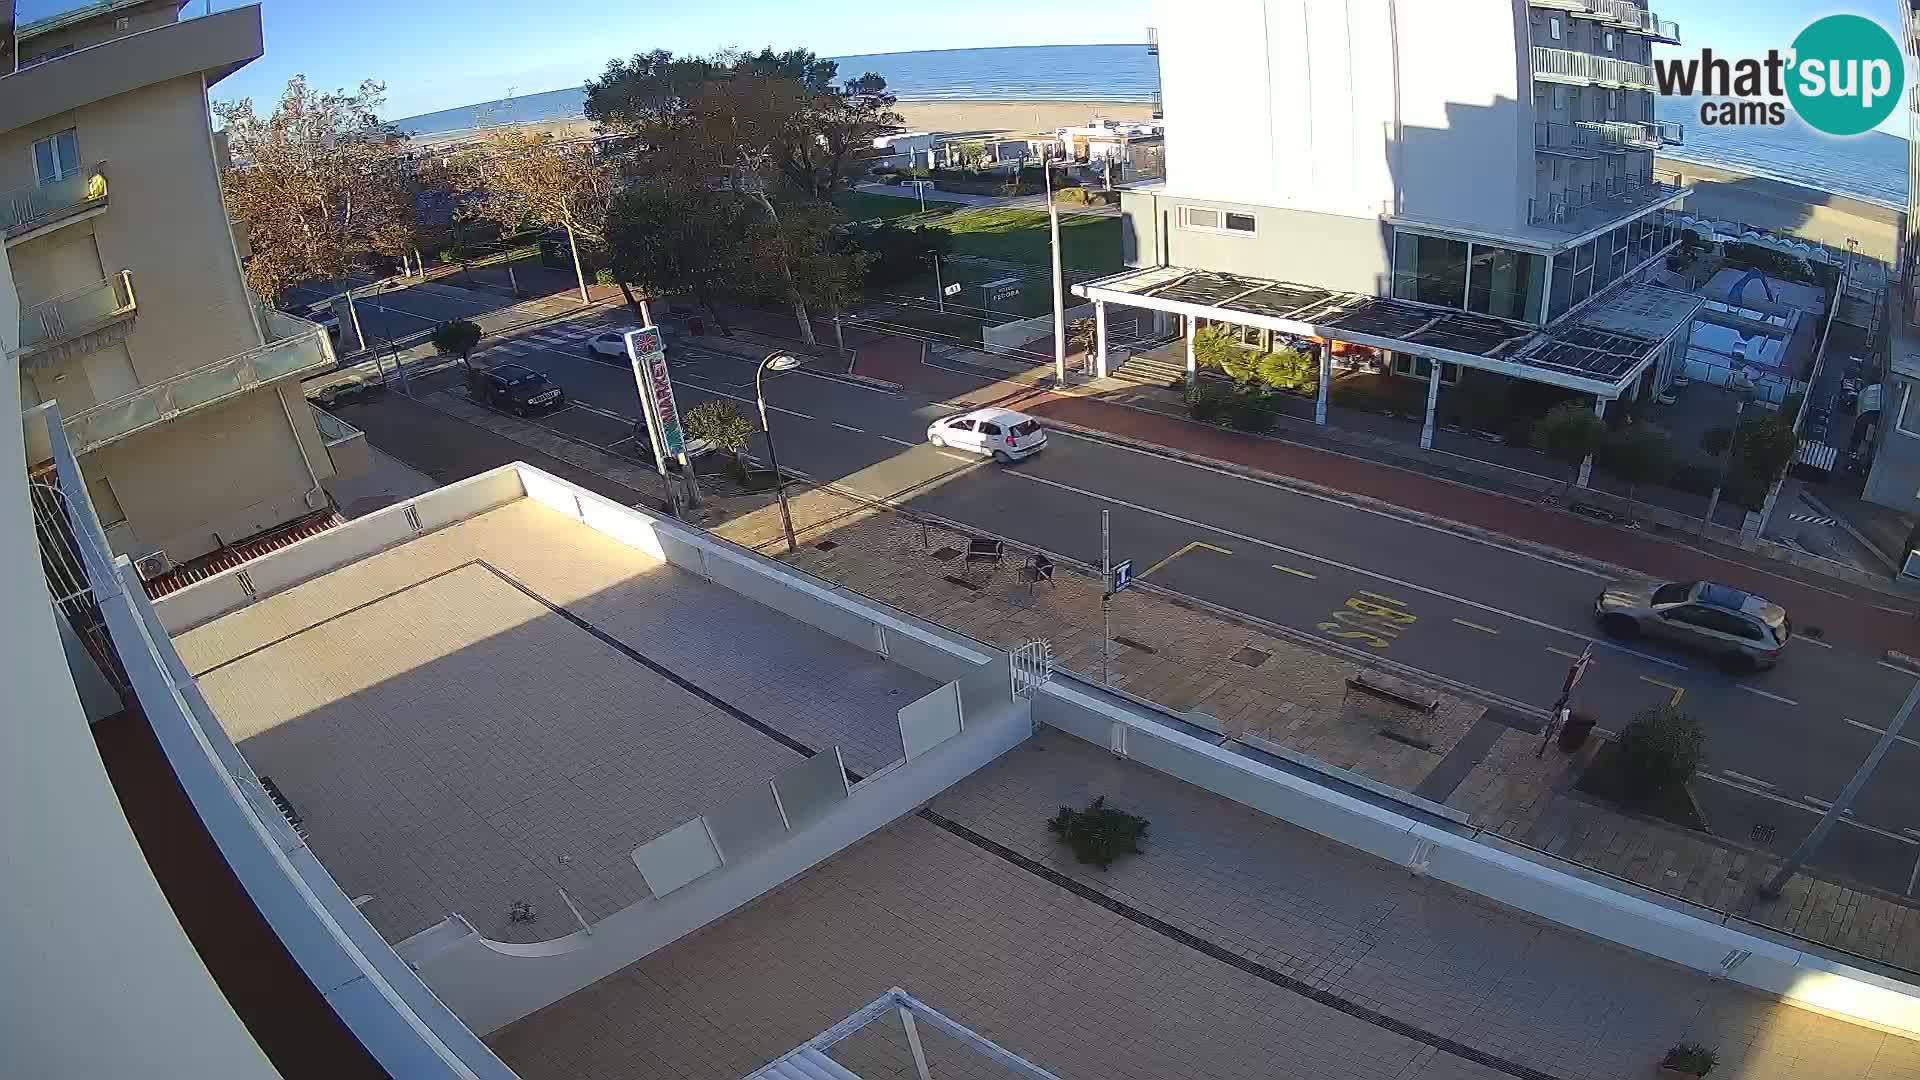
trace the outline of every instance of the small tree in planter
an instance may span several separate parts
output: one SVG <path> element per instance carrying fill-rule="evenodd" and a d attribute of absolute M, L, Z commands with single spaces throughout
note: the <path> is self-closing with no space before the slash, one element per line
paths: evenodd
<path fill-rule="evenodd" d="M 1671 1077 L 1705 1077 L 1717 1064 L 1717 1052 L 1694 1042 L 1684 1042 L 1672 1047 L 1667 1053 L 1662 1063 L 1662 1074 Z"/>
<path fill-rule="evenodd" d="M 730 402 L 715 400 L 701 404 L 688 411 L 683 419 L 684 432 L 691 438 L 703 439 L 731 457 L 739 483 L 745 486 L 750 482 L 744 454 L 754 435 L 753 423 Z"/>
<path fill-rule="evenodd" d="M 1680 787 L 1692 777 L 1705 757 L 1705 733 L 1695 719 L 1671 705 L 1658 705 L 1641 710 L 1620 736 L 1617 747 L 1624 782 L 1638 793 L 1644 795 Z"/>
<path fill-rule="evenodd" d="M 1555 459 L 1571 466 L 1562 497 L 1569 497 L 1581 463 L 1601 445 L 1608 433 L 1604 422 L 1589 409 L 1576 402 L 1566 402 L 1556 407 L 1535 423 L 1532 432 L 1532 443 Z"/>
<path fill-rule="evenodd" d="M 1084 812 L 1063 806 L 1047 824 L 1050 831 L 1073 850 L 1077 862 L 1093 864 L 1104 871 L 1121 855 L 1143 853 L 1138 842 L 1147 834 L 1149 823 L 1145 818 L 1107 807 L 1104 795 L 1095 798 Z"/>
<path fill-rule="evenodd" d="M 444 355 L 458 355 L 464 365 L 470 369 L 469 355 L 482 338 L 482 330 L 475 322 L 461 319 L 444 322 L 436 328 L 432 340 L 437 350 Z"/>
<path fill-rule="evenodd" d="M 1077 351 L 1084 354 L 1091 354 L 1095 347 L 1097 336 L 1097 325 L 1095 320 L 1090 318 L 1083 318 L 1070 321 L 1067 330 L 1067 344 L 1069 351 Z"/>

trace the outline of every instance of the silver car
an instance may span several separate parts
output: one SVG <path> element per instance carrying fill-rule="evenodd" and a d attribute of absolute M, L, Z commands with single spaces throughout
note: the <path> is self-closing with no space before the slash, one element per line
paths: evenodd
<path fill-rule="evenodd" d="M 1791 634 L 1791 622 L 1784 608 L 1765 599 L 1727 585 L 1705 581 L 1665 583 L 1617 582 L 1608 585 L 1595 600 L 1594 613 L 1607 633 L 1616 638 L 1655 637 L 1712 654 L 1730 668 L 1742 670 L 1765 669 L 1775 666 Z"/>

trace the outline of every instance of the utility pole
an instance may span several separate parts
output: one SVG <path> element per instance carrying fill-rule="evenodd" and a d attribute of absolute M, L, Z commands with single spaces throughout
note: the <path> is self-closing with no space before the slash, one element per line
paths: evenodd
<path fill-rule="evenodd" d="M 1051 158 L 1043 158 L 1042 165 L 1048 211 L 1052 274 L 1052 295 L 1053 303 L 1056 386 L 1064 387 L 1066 379 L 1065 370 L 1066 334 L 1062 288 L 1063 275 L 1059 216 L 1051 182 Z"/>
<path fill-rule="evenodd" d="M 1803 841 L 1797 847 L 1771 878 L 1759 887 L 1760 895 L 1769 899 L 1778 897 L 1804 861 L 1819 847 L 1839 817 L 1850 809 L 1858 793 L 1872 775 L 1890 748 L 1899 738 L 1904 725 L 1920 701 L 1920 680 L 1916 680 L 1902 704 L 1877 743 L 1842 792 Z"/>
<path fill-rule="evenodd" d="M 587 305 L 590 301 L 574 232 L 571 226 L 567 225 L 565 229 L 568 237 L 582 304 Z"/>
<path fill-rule="evenodd" d="M 1112 572 L 1109 537 L 1109 511 L 1103 508 L 1102 512 L 1103 622 L 1102 661 L 1102 684 L 1110 684 L 1111 631 Z"/>
<path fill-rule="evenodd" d="M 944 302 L 945 292 L 940 269 L 940 258 L 936 251 L 929 256 L 931 260 L 936 281 L 936 298 L 938 309 L 942 314 L 946 311 Z"/>

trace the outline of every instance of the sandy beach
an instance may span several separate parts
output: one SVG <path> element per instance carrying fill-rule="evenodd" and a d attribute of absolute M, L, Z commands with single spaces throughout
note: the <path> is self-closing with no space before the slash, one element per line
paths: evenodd
<path fill-rule="evenodd" d="M 1145 102 L 1076 101 L 942 100 L 900 100 L 894 108 L 902 115 L 909 130 L 957 133 L 1014 133 L 1049 132 L 1060 127 L 1085 125 L 1093 117 L 1123 120 L 1145 120 L 1151 117 L 1153 106 Z"/>

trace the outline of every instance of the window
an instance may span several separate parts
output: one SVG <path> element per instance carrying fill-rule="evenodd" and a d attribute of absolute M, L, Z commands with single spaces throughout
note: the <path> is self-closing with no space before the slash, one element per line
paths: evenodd
<path fill-rule="evenodd" d="M 22 60 L 20 64 L 21 70 L 64 56 L 73 52 L 75 48 L 71 43 L 35 55 Z"/>
<path fill-rule="evenodd" d="M 1613 32 L 1609 31 L 1604 34 L 1604 49 L 1610 53 L 1614 51 L 1615 45 L 1615 36 Z"/>
<path fill-rule="evenodd" d="M 1664 584 L 1657 588 L 1650 599 L 1654 605 L 1663 605 L 1681 603 L 1687 599 L 1693 587 L 1694 582 L 1675 582 Z"/>
<path fill-rule="evenodd" d="M 1549 35 L 1552 40 L 1557 41 L 1561 40 L 1562 36 L 1562 29 L 1561 22 L 1558 16 L 1549 16 L 1548 21 Z"/>
<path fill-rule="evenodd" d="M 1589 241 L 1573 251 L 1571 300 L 1571 306 L 1577 306 L 1587 300 L 1593 290 L 1595 251 L 1595 241 Z"/>
<path fill-rule="evenodd" d="M 1567 88 L 1561 84 L 1554 84 L 1551 89 L 1551 100 L 1552 108 L 1556 111 L 1564 111 L 1567 106 Z"/>
<path fill-rule="evenodd" d="M 1393 296 L 1446 307 L 1461 308 L 1465 302 L 1468 244 L 1461 241 L 1401 231 L 1396 233 L 1396 242 L 1393 275 Z"/>
<path fill-rule="evenodd" d="M 970 419 L 959 419 L 951 422 L 948 426 L 954 430 L 967 431 L 973 431 L 975 428 L 975 422 Z"/>
<path fill-rule="evenodd" d="M 1255 215 L 1209 208 L 1188 206 L 1180 208 L 1180 226 L 1185 229 L 1199 231 L 1228 232 L 1246 235 L 1256 234 L 1256 220 Z"/>
<path fill-rule="evenodd" d="M 979 424 L 978 430 L 983 434 L 991 436 L 997 436 L 1003 433 L 998 425 L 984 421 Z"/>
<path fill-rule="evenodd" d="M 1534 254 L 1475 244 L 1472 249 L 1467 302 L 1467 310 L 1520 321 L 1532 321 L 1537 310 L 1541 284 L 1540 257 Z"/>
<path fill-rule="evenodd" d="M 44 185 L 58 182 L 77 172 L 79 168 L 76 129 L 70 128 L 37 141 L 31 144 L 38 183 Z"/>
<path fill-rule="evenodd" d="M 1563 179 L 1562 161 L 1557 157 L 1553 159 L 1551 176 L 1554 181 L 1559 181 Z"/>

